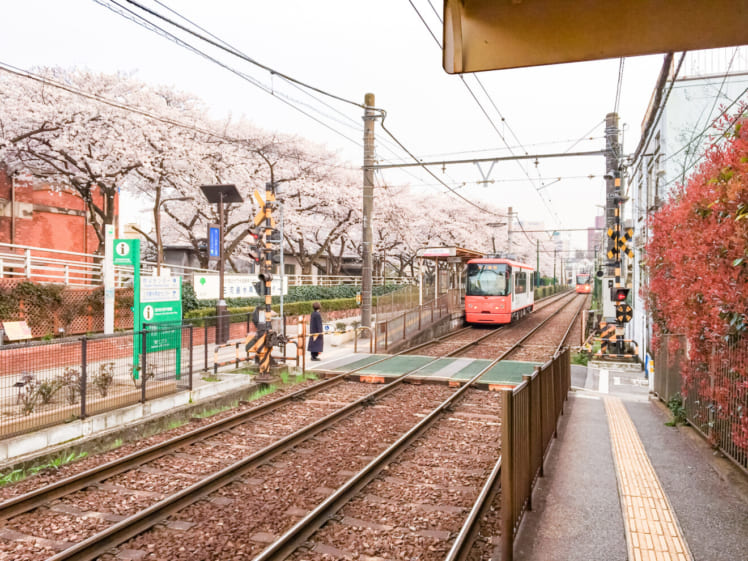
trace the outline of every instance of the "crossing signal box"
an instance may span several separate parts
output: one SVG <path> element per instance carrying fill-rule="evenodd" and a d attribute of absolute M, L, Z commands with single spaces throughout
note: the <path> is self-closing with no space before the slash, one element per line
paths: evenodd
<path fill-rule="evenodd" d="M 632 318 L 632 307 L 625 303 L 621 303 L 616 306 L 616 321 L 618 324 L 622 324 L 630 322 Z"/>

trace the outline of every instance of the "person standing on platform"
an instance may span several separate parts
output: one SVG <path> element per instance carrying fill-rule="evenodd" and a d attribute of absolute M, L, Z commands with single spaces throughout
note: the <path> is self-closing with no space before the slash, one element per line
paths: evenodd
<path fill-rule="evenodd" d="M 324 341 L 323 336 L 323 327 L 322 318 L 320 312 L 321 306 L 319 302 L 313 302 L 313 311 L 310 317 L 310 334 L 309 338 L 308 349 L 311 353 L 311 361 L 320 361 L 319 355 L 323 350 Z"/>

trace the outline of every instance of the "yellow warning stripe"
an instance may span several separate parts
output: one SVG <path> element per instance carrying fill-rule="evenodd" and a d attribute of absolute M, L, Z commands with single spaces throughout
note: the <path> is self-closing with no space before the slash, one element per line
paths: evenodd
<path fill-rule="evenodd" d="M 604 400 L 610 433 L 628 549 L 628 560 L 633 561 L 694 561 L 685 540 L 674 512 L 651 463 L 632 421 L 620 399 L 607 396 Z"/>

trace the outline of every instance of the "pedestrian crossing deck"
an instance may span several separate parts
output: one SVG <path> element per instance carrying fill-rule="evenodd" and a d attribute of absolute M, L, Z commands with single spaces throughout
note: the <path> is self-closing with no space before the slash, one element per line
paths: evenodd
<path fill-rule="evenodd" d="M 398 377 L 408 372 L 414 371 L 410 378 L 446 382 L 463 382 L 472 378 L 491 364 L 489 360 L 465 358 L 442 358 L 434 361 L 434 357 L 411 355 L 392 356 L 377 354 L 355 353 L 315 366 L 313 371 L 339 373 L 347 371 L 356 370 L 355 374 L 367 377 L 375 377 L 385 379 Z M 523 376 L 531 374 L 538 365 L 537 363 L 514 361 L 501 361 L 481 376 L 479 383 L 484 384 L 516 385 L 521 382 Z"/>

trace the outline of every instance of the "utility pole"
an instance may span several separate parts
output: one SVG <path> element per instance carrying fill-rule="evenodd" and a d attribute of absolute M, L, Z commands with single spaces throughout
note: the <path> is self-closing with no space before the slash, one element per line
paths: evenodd
<path fill-rule="evenodd" d="M 361 324 L 365 327 L 371 327 L 372 295 L 372 232 L 373 204 L 374 169 L 373 169 L 375 153 L 375 124 L 376 114 L 374 110 L 375 98 L 374 93 L 366 93 L 365 97 L 364 128 L 364 155 L 363 178 L 363 224 L 362 251 L 363 255 L 361 289 Z M 368 335 L 367 330 L 362 333 Z"/>
<path fill-rule="evenodd" d="M 512 219 L 513 215 L 512 211 L 512 207 L 508 207 L 507 226 L 507 256 L 512 256 L 512 245 L 511 241 L 512 235 Z"/>
<path fill-rule="evenodd" d="M 619 128 L 618 124 L 619 120 L 617 113 L 608 113 L 605 119 L 606 127 L 605 125 L 606 148 L 605 153 L 606 163 L 605 175 L 606 187 L 606 204 L 605 229 L 615 228 L 617 218 L 616 218 L 618 207 L 617 198 L 620 197 L 620 190 L 619 161 L 620 147 L 618 142 L 619 134 Z M 608 238 L 607 242 L 606 253 L 614 250 L 614 239 Z M 609 277 L 611 272 L 611 268 L 609 265 L 606 269 Z"/>
<path fill-rule="evenodd" d="M 539 254 L 539 240 L 536 240 L 536 270 L 535 283 L 535 287 L 539 286 L 540 279 Z"/>

